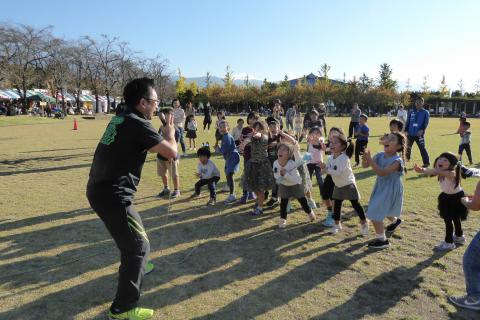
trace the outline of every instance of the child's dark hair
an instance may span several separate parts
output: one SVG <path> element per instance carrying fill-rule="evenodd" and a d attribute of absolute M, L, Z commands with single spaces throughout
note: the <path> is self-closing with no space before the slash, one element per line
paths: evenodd
<path fill-rule="evenodd" d="M 247 125 L 250 119 L 258 120 L 259 118 L 258 114 L 255 112 L 250 112 L 247 116 Z"/>
<path fill-rule="evenodd" d="M 190 120 L 194 118 L 194 116 L 195 115 L 191 114 L 187 116 L 186 121 L 187 123 L 191 121 Z"/>
<path fill-rule="evenodd" d="M 335 131 L 339 133 L 340 134 L 344 135 L 343 129 L 339 127 L 331 127 L 329 131 L 330 134 L 333 131 Z"/>
<path fill-rule="evenodd" d="M 467 127 L 465 128 L 470 128 L 470 124 L 471 126 L 470 122 L 464 121 L 462 124 L 462 126 Z"/>
<path fill-rule="evenodd" d="M 459 187 L 460 181 L 460 177 L 461 177 L 460 173 L 461 169 L 461 163 L 455 154 L 454 154 L 450 152 L 445 152 L 441 154 L 435 159 L 433 166 L 436 167 L 436 164 L 440 157 L 441 158 L 445 158 L 449 161 L 450 165 L 449 170 L 455 170 L 455 188 Z M 440 180 L 440 177 L 437 179 Z"/>
<path fill-rule="evenodd" d="M 404 165 L 404 172 L 407 173 L 407 169 L 405 165 L 406 161 L 405 160 L 405 156 L 407 145 L 407 139 L 405 135 L 403 133 L 399 132 L 393 132 L 395 133 L 390 133 L 396 136 L 398 141 L 398 145 L 401 147 L 396 151 L 401 153 L 401 155 Z"/>
<path fill-rule="evenodd" d="M 225 115 L 223 111 L 218 111 L 217 114 L 217 118 L 219 115 L 221 119 L 225 119 Z"/>
<path fill-rule="evenodd" d="M 323 136 L 323 133 L 321 127 L 317 126 L 313 126 L 315 127 L 310 128 L 308 135 L 309 133 L 309 135 L 315 133 L 320 134 L 318 135 Z"/>
<path fill-rule="evenodd" d="M 350 158 L 351 158 L 354 152 L 354 144 L 351 139 L 347 139 L 347 137 L 343 134 L 338 134 L 333 137 L 333 139 L 337 138 L 339 142 L 344 146 L 343 150 L 349 159 Z"/>
<path fill-rule="evenodd" d="M 211 156 L 211 152 L 209 148 L 205 146 L 200 148 L 199 148 L 197 152 L 197 155 L 198 157 L 202 156 L 206 156 L 209 160 Z"/>
<path fill-rule="evenodd" d="M 237 121 L 237 124 L 244 123 L 244 120 L 241 118 L 240 117 Z"/>
<path fill-rule="evenodd" d="M 397 119 L 392 119 L 389 124 L 389 126 L 394 125 L 396 125 L 400 132 L 401 131 L 403 130 L 403 122 Z"/>
<path fill-rule="evenodd" d="M 266 134 L 267 129 L 268 127 L 264 121 L 256 121 L 252 126 L 253 129 L 256 130 L 260 131 L 263 133 L 261 134 Z"/>

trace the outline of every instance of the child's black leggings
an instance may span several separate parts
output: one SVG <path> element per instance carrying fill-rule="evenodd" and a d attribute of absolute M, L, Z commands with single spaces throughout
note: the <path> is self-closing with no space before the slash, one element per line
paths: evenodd
<path fill-rule="evenodd" d="M 350 200 L 352 206 L 361 220 L 365 220 L 366 219 L 364 210 L 362 206 L 360 204 L 358 200 Z M 341 209 L 343 201 L 344 200 L 336 200 L 335 198 L 334 202 L 334 206 L 333 219 L 336 221 L 340 221 L 341 213 Z"/>
<path fill-rule="evenodd" d="M 446 228 L 445 238 L 445 242 L 449 243 L 453 243 L 453 235 L 455 229 L 455 235 L 458 237 L 463 236 L 463 232 L 461 224 L 461 220 L 459 216 L 455 218 L 451 219 L 444 219 L 445 224 Z"/>
<path fill-rule="evenodd" d="M 282 198 L 280 204 L 280 215 L 282 219 L 287 219 L 287 207 L 289 199 L 287 198 Z M 309 214 L 313 211 L 312 210 L 308 204 L 307 199 L 304 197 L 297 199 L 301 205 L 304 211 Z"/>

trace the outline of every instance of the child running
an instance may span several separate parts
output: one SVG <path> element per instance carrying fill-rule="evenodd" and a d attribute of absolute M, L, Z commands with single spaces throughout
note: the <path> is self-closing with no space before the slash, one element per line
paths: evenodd
<path fill-rule="evenodd" d="M 307 166 L 308 172 L 311 180 L 314 173 L 320 190 L 320 195 L 323 187 L 323 181 L 321 169 L 320 165 L 324 162 L 323 156 L 326 149 L 325 145 L 322 131 L 322 127 L 315 126 L 309 130 L 307 141 L 307 151 L 311 156 L 311 160 L 308 161 Z M 311 196 L 308 200 L 309 205 L 313 208 L 317 207 L 316 206 L 315 202 Z M 325 203 L 328 208 L 329 203 L 325 202 Z"/>
<path fill-rule="evenodd" d="M 200 195 L 200 191 L 202 186 L 207 185 L 210 192 L 210 198 L 206 205 L 208 206 L 216 204 L 216 185 L 220 179 L 220 173 L 218 169 L 214 163 L 210 160 L 211 154 L 210 149 L 206 147 L 202 147 L 197 151 L 197 155 L 199 159 L 196 175 L 200 180 L 195 184 L 195 190 L 191 197 L 191 198 L 195 198 Z"/>
<path fill-rule="evenodd" d="M 219 131 L 219 125 L 220 121 L 225 120 L 225 116 L 224 112 L 220 111 L 217 112 L 216 128 L 215 135 L 215 139 L 214 150 L 216 150 L 218 146 L 219 141 L 223 140 L 222 139 L 222 136 Z"/>
<path fill-rule="evenodd" d="M 245 174 L 245 169 L 251 157 L 251 140 L 253 133 L 253 125 L 259 118 L 258 114 L 254 112 L 250 112 L 247 117 L 247 122 L 248 126 L 243 128 L 240 139 L 239 151 L 243 155 L 244 161 L 244 166 L 243 164 L 244 171 L 242 177 L 243 182 Z M 243 194 L 241 198 L 238 202 L 238 204 L 246 204 L 250 200 L 255 200 L 256 198 L 255 194 L 247 191 L 245 187 L 243 189 Z"/>
<path fill-rule="evenodd" d="M 273 175 L 272 168 L 268 159 L 267 148 L 268 144 L 267 125 L 262 121 L 258 121 L 253 124 L 253 134 L 251 140 L 251 159 L 247 163 L 244 172 L 244 185 L 248 192 L 255 192 L 257 198 L 256 207 L 251 213 L 253 215 L 259 215 L 263 213 L 263 204 L 265 197 L 265 191 L 272 189 L 275 183 Z"/>
<path fill-rule="evenodd" d="M 368 235 L 368 226 L 363 207 L 359 204 L 360 195 L 357 188 L 355 179 L 350 162 L 350 158 L 353 154 L 354 146 L 352 142 L 347 140 L 345 136 L 341 134 L 337 135 L 333 135 L 330 142 L 330 148 L 332 155 L 329 157 L 327 165 L 323 164 L 323 171 L 331 175 L 335 185 L 332 196 L 334 200 L 334 209 L 333 216 L 335 223 L 330 230 L 330 234 L 335 234 L 342 230 L 341 220 L 341 207 L 344 200 L 349 200 L 360 219 L 360 230 L 362 235 L 364 236 Z"/>
<path fill-rule="evenodd" d="M 187 116 L 186 122 L 187 132 L 186 137 L 189 138 L 189 150 L 196 150 L 196 144 L 195 140 L 197 137 L 197 132 L 196 134 L 197 128 L 197 123 L 193 114 Z M 192 146 L 192 140 L 193 142 L 193 149 Z"/>
<path fill-rule="evenodd" d="M 446 228 L 444 241 L 441 241 L 434 249 L 442 251 L 455 249 L 457 244 L 465 244 L 465 239 L 461 224 L 461 220 L 467 220 L 468 209 L 461 203 L 461 199 L 465 196 L 464 192 L 460 185 L 460 169 L 461 163 L 453 153 L 447 152 L 443 152 L 434 162 L 434 168 L 422 168 L 415 164 L 414 169 L 416 173 L 423 173 L 432 176 L 437 176 L 442 191 L 438 197 L 438 206 L 440 215 L 444 220 Z"/>
<path fill-rule="evenodd" d="M 278 226 L 281 228 L 285 228 L 287 223 L 287 206 L 290 198 L 297 198 L 304 211 L 308 214 L 310 222 L 313 222 L 316 218 L 312 209 L 309 205 L 305 196 L 304 187 L 302 184 L 302 179 L 297 168 L 302 159 L 295 159 L 295 161 L 291 159 L 294 153 L 294 148 L 298 148 L 298 144 L 293 145 L 285 143 L 280 143 L 278 147 L 278 158 L 273 165 L 273 170 L 276 181 L 279 185 L 278 189 L 278 193 L 281 200 L 280 205 L 280 218 Z"/>
<path fill-rule="evenodd" d="M 364 151 L 368 144 L 369 132 L 369 128 L 367 124 L 368 119 L 367 115 L 363 114 L 361 114 L 359 119 L 359 123 L 355 128 L 355 135 L 356 139 L 355 148 L 355 163 L 354 167 L 358 167 L 360 159 L 360 155 L 363 154 Z"/>
<path fill-rule="evenodd" d="M 227 203 L 231 203 L 235 202 L 236 198 L 234 192 L 234 184 L 233 177 L 234 173 L 238 172 L 239 168 L 240 156 L 236 145 L 233 137 L 228 133 L 229 127 L 227 121 L 223 120 L 219 123 L 219 132 L 223 135 L 222 139 L 222 143 L 220 149 L 219 149 L 223 156 L 225 160 L 225 171 L 227 183 L 229 190 L 229 195 L 225 201 Z"/>
<path fill-rule="evenodd" d="M 462 128 L 462 129 L 460 133 L 461 138 L 459 147 L 458 152 L 460 160 L 462 159 L 463 151 L 465 150 L 469 161 L 469 165 L 472 165 L 473 163 L 471 151 L 471 133 L 469 129 L 470 129 L 470 123 L 466 121 L 465 121 L 461 124 Z"/>
<path fill-rule="evenodd" d="M 302 134 L 303 120 L 300 111 L 296 111 L 296 112 L 294 116 L 294 129 L 295 139 L 300 142 L 300 138 Z"/>
<path fill-rule="evenodd" d="M 377 175 L 376 181 L 372 191 L 367 211 L 367 218 L 372 221 L 376 235 L 376 239 L 368 243 L 369 248 L 379 249 L 386 248 L 390 246 L 389 240 L 386 238 L 391 236 L 395 230 L 402 222 L 400 218 L 403 204 L 403 186 L 402 177 L 406 171 L 403 159 L 406 146 L 406 138 L 402 133 L 396 132 L 387 135 L 380 140 L 384 147 L 384 151 L 378 153 L 372 158 L 369 150 L 365 151 L 363 156 L 362 163 L 363 168 L 371 167 Z M 386 228 L 387 236 L 385 230 L 383 222 L 385 218 L 389 219 L 392 223 Z"/>
<path fill-rule="evenodd" d="M 240 119 L 237 120 L 237 125 L 234 129 L 233 127 L 231 134 L 234 139 L 236 147 L 237 145 L 237 148 L 240 144 L 241 134 L 243 129 L 244 121 L 244 120 L 240 118 Z"/>
<path fill-rule="evenodd" d="M 330 174 L 326 174 L 324 179 L 322 188 L 320 190 L 322 199 L 324 203 L 327 208 L 327 215 L 326 220 L 322 223 L 326 227 L 332 227 L 335 223 L 333 216 L 333 202 L 332 197 L 333 191 L 335 186 L 332 178 Z M 325 153 L 329 155 L 331 154 L 330 146 L 330 142 L 333 136 L 338 134 L 339 135 L 345 135 L 342 129 L 338 127 L 331 127 L 329 131 L 328 141 L 325 146 Z M 319 167 L 322 167 L 321 163 Z"/>

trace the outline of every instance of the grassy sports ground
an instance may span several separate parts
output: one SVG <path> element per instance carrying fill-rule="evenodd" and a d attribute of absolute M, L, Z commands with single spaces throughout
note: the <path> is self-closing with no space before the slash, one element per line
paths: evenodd
<path fill-rule="evenodd" d="M 330 236 L 320 222 L 310 224 L 297 202 L 285 230 L 276 228 L 279 213 L 278 208 L 254 218 L 247 214 L 253 204 L 228 206 L 222 203 L 226 193 L 218 194 L 218 205 L 207 209 L 208 192 L 204 188 L 201 199 L 188 199 L 193 190 L 197 160 L 192 150 L 180 162 L 181 197 L 170 202 L 156 197 L 162 186 L 156 174 L 155 155 L 148 155 L 136 200 L 137 210 L 141 213 L 152 247 L 151 258 L 157 269 L 145 278 L 141 305 L 155 308 L 157 319 L 464 319 L 479 319 L 480 314 L 470 311 L 458 310 L 446 301 L 449 294 L 463 294 L 465 289 L 461 262 L 465 246 L 447 253 L 435 253 L 431 250 L 444 236 L 444 224 L 436 209 L 439 187 L 435 178 L 420 177 L 410 169 L 405 178 L 404 223 L 393 237 L 391 248 L 380 251 L 367 250 L 366 239 L 359 236 L 358 219 L 348 204 L 344 205 L 344 231 L 335 236 Z M 103 319 L 116 290 L 119 254 L 104 226 L 90 208 L 85 196 L 85 189 L 94 149 L 109 119 L 85 120 L 78 118 L 79 131 L 73 131 L 73 117 L 63 120 L 22 117 L 0 118 L 0 319 Z M 431 161 L 443 151 L 457 152 L 459 137 L 456 133 L 458 119 L 433 118 L 427 131 L 426 141 Z M 358 168 L 354 170 L 362 197 L 361 203 L 366 206 L 376 177 L 370 170 Z M 371 138 L 368 146 L 374 152 L 380 150 L 377 137 L 388 131 L 388 119 L 370 117 Z M 472 146 L 475 165 L 480 158 L 480 120 L 472 119 Z M 480 213 L 472 212 L 463 226 L 468 243 L 480 226 Z M 200 128 L 197 144 L 208 141 L 213 145 L 214 131 L 204 132 Z M 347 129 L 349 118 L 327 118 L 327 126 L 337 125 Z M 478 180 L 462 180 L 463 188 L 471 195 Z M 422 164 L 418 148 L 414 146 L 409 169 L 415 163 Z M 212 159 L 221 170 L 224 160 L 216 154 Z M 315 212 L 323 220 L 326 210 L 322 207 Z M 319 203 L 320 195 L 315 182 L 314 197 Z M 238 118 L 228 117 L 232 127 Z M 157 128 L 160 122 L 156 119 L 152 122 Z M 223 175 L 220 188 L 226 183 Z"/>

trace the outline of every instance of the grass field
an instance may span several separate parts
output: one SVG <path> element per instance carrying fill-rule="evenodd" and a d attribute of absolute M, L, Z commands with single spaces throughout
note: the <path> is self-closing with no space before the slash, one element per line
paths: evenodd
<path fill-rule="evenodd" d="M 161 189 L 160 179 L 156 176 L 155 155 L 149 154 L 136 198 L 137 210 L 141 213 L 152 247 L 151 258 L 157 269 L 145 278 L 141 305 L 155 308 L 157 319 L 474 319 L 480 319 L 480 313 L 456 309 L 446 301 L 448 295 L 465 293 L 461 262 L 465 246 L 445 254 L 433 253 L 432 248 L 444 237 L 444 225 L 436 210 L 436 200 L 440 190 L 435 178 L 421 178 L 411 170 L 405 177 L 404 223 L 392 240 L 391 248 L 381 251 L 367 250 L 366 239 L 359 236 L 358 219 L 350 206 L 344 205 L 344 231 L 333 237 L 319 223 L 307 223 L 307 217 L 299 208 L 289 216 L 289 225 L 284 231 L 277 228 L 278 208 L 254 218 L 247 214 L 252 205 L 227 206 L 222 203 L 227 194 L 218 194 L 219 203 L 213 208 L 205 207 L 207 191 L 203 190 L 204 197 L 193 201 L 188 199 L 193 190 L 194 176 L 197 161 L 192 152 L 180 162 L 182 196 L 170 202 L 155 197 Z M 0 118 L 0 319 L 103 319 L 115 293 L 119 260 L 119 253 L 102 223 L 89 207 L 84 193 L 94 149 L 109 120 L 78 120 L 79 131 L 72 131 L 73 117 L 63 120 L 22 117 Z M 443 151 L 456 152 L 458 146 L 457 119 L 432 119 L 427 134 L 427 147 L 432 160 Z M 376 177 L 370 171 L 358 168 L 355 173 L 362 198 L 361 203 L 366 206 Z M 377 138 L 388 129 L 387 118 L 370 118 L 371 137 L 369 146 L 372 151 L 380 150 Z M 480 214 L 471 211 L 469 219 L 463 224 L 468 243 L 478 229 Z M 474 146 L 480 139 L 480 120 L 472 119 L 473 160 L 480 160 L 480 150 Z M 327 118 L 327 125 L 348 128 L 348 118 Z M 200 128 L 198 143 L 215 140 L 213 132 L 204 133 Z M 468 193 L 473 193 L 477 180 L 461 182 Z M 418 148 L 414 146 L 412 163 L 421 163 Z M 223 169 L 223 159 L 216 155 L 212 159 Z M 323 220 L 325 207 L 315 212 Z M 319 191 L 315 186 L 314 199 L 320 200 Z M 223 176 L 220 185 L 226 184 Z"/>

